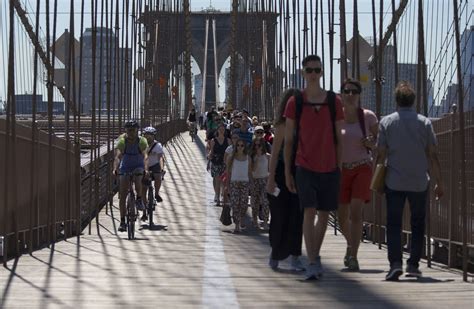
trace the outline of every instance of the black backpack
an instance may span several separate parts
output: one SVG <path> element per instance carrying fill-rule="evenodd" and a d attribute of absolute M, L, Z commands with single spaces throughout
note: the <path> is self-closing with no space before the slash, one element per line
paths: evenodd
<path fill-rule="evenodd" d="M 296 155 L 299 141 L 299 137 L 300 121 L 302 113 L 304 103 L 303 96 L 302 92 L 299 90 L 295 90 L 295 109 L 296 107 L 295 116 L 295 132 L 293 145 L 292 164 L 292 169 L 293 175 L 296 168 L 295 163 L 296 159 Z M 337 138 L 335 121 L 336 123 L 336 108 L 335 104 L 336 98 L 336 94 L 332 91 L 327 91 L 327 104 L 329 109 L 332 126 L 334 146 L 336 147 L 338 143 Z"/>

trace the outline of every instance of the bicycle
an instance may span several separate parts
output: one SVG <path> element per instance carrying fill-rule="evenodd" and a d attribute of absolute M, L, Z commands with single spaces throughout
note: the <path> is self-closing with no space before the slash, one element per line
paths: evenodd
<path fill-rule="evenodd" d="M 150 229 L 153 225 L 153 212 L 157 203 L 156 204 L 154 193 L 154 187 L 153 183 L 154 177 L 152 173 L 149 177 L 150 177 L 147 181 L 147 185 L 148 187 L 147 192 L 148 204 L 146 208 L 147 213 L 148 217 L 149 225 Z"/>
<path fill-rule="evenodd" d="M 129 178 L 129 187 L 126 199 L 126 219 L 128 239 L 132 241 L 135 237 L 135 222 L 138 216 L 138 211 L 136 205 L 136 199 L 134 190 L 133 185 L 134 181 L 134 177 L 137 176 L 144 175 L 141 173 L 137 173 L 130 172 L 126 173 L 122 173 L 118 175 L 125 176 Z"/>

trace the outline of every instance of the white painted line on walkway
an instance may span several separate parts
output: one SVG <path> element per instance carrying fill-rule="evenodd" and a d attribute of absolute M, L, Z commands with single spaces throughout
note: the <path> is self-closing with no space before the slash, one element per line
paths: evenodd
<path fill-rule="evenodd" d="M 202 303 L 204 308 L 239 308 L 235 291 L 224 251 L 222 240 L 220 236 L 221 226 L 215 207 L 212 203 L 214 197 L 214 193 L 211 176 L 206 174 L 206 207 L 207 211 L 206 226 L 205 252 L 203 276 L 203 299 Z"/>

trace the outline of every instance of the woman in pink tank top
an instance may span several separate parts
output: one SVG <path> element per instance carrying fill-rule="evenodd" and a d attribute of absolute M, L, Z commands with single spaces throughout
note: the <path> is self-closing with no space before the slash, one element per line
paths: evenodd
<path fill-rule="evenodd" d="M 345 120 L 342 130 L 342 141 L 343 145 L 342 158 L 341 184 L 339 200 L 338 217 L 343 234 L 347 242 L 347 248 L 344 260 L 344 264 L 350 271 L 359 271 L 359 264 L 357 258 L 358 249 L 362 235 L 362 215 L 364 204 L 370 201 L 371 192 L 369 187 L 372 175 L 372 152 L 375 148 L 375 142 L 378 131 L 378 122 L 375 115 L 371 110 L 360 108 L 360 95 L 362 88 L 359 81 L 351 79 L 347 79 L 342 85 L 341 89 L 344 111 Z"/>

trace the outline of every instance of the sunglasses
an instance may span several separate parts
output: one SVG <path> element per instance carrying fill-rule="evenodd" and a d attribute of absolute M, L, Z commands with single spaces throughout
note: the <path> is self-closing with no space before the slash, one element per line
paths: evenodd
<path fill-rule="evenodd" d="M 305 70 L 306 73 L 311 74 L 313 72 L 317 73 L 315 74 L 320 74 L 322 72 L 322 68 L 316 68 L 306 67 Z"/>
<path fill-rule="evenodd" d="M 262 134 L 265 132 L 263 131 L 257 131 L 254 133 L 258 134 Z"/>
<path fill-rule="evenodd" d="M 242 144 L 238 144 L 237 147 L 244 147 L 246 146 Z"/>
<path fill-rule="evenodd" d="M 350 94 L 355 95 L 360 94 L 360 91 L 356 89 L 344 89 L 343 92 L 345 94 Z"/>

